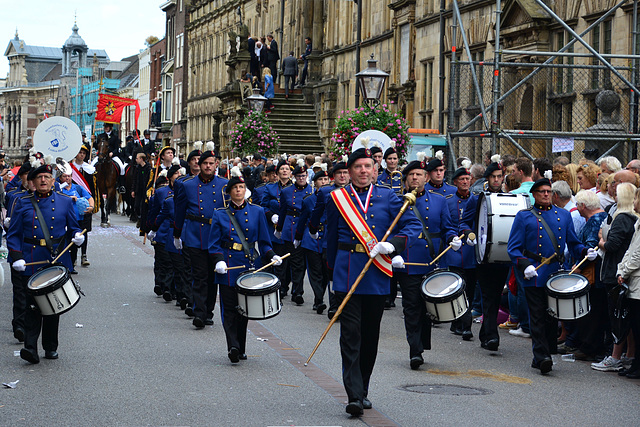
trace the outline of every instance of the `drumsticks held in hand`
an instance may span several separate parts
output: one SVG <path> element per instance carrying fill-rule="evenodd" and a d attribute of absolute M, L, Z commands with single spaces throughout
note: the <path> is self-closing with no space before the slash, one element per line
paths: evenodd
<path fill-rule="evenodd" d="M 557 255 L 557 253 L 555 253 L 550 256 L 551 257 L 546 258 L 543 258 L 542 262 L 536 267 L 534 271 L 536 271 L 541 267 L 544 265 L 549 264 Z"/>
<path fill-rule="evenodd" d="M 588 255 L 584 257 L 582 261 L 573 268 L 568 274 L 572 274 L 576 270 L 588 259 Z M 597 246 L 592 249 L 597 250 L 598 250 L 598 248 Z"/>
<path fill-rule="evenodd" d="M 254 272 L 255 273 L 259 272 L 275 264 L 275 261 L 272 261 Z M 292 254 L 288 253 L 281 257 L 281 259 L 284 259 L 290 256 Z"/>
<path fill-rule="evenodd" d="M 25 264 L 25 266 L 36 265 L 43 264 L 47 264 L 52 263 L 50 264 L 55 264 L 58 260 L 65 252 L 69 250 L 74 243 L 72 242 L 64 248 L 64 249 L 58 256 L 51 261 L 51 262 L 47 260 L 45 261 L 38 261 Z M 83 235 L 85 234 L 87 230 L 85 229 L 79 234 Z"/>
<path fill-rule="evenodd" d="M 431 266 L 432 265 L 440 259 L 446 252 L 452 248 L 451 244 L 449 244 L 449 246 L 442 251 L 438 256 L 429 263 L 428 262 L 427 266 Z M 475 233 L 472 233 L 472 232 L 468 234 L 468 239 L 473 240 L 477 239 Z M 464 237 L 464 233 L 457 237 L 459 237 L 460 240 Z"/>
<path fill-rule="evenodd" d="M 239 266 L 229 267 L 228 266 L 227 271 L 232 270 L 243 268 L 247 268 L 246 267 L 245 265 L 241 265 Z"/>

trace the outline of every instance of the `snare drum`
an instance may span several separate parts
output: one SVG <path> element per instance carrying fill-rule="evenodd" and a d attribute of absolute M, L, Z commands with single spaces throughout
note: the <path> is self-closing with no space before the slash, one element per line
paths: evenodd
<path fill-rule="evenodd" d="M 68 311 L 76 305 L 80 298 L 77 286 L 73 281 L 67 269 L 61 265 L 54 265 L 45 268 L 35 273 L 28 281 L 27 291 L 32 295 L 43 316 L 52 315 L 59 315 Z"/>
<path fill-rule="evenodd" d="M 524 194 L 494 193 L 480 193 L 476 215 L 476 233 L 477 237 L 476 252 L 477 263 L 510 263 L 511 261 L 508 255 L 507 248 L 508 239 L 515 216 L 519 211 L 530 207 L 530 198 Z"/>
<path fill-rule="evenodd" d="M 582 317 L 588 314 L 590 310 L 590 297 L 589 295 L 590 285 L 587 279 L 583 276 L 579 274 L 570 274 L 566 271 L 558 271 L 550 276 L 546 284 L 549 309 L 549 313 L 554 317 L 561 320 L 574 320 Z"/>
<path fill-rule="evenodd" d="M 451 322 L 461 317 L 468 310 L 468 302 L 464 292 L 465 286 L 464 279 L 456 273 L 448 270 L 439 269 L 431 272 L 424 279 L 421 287 L 423 298 L 425 299 L 427 311 L 432 319 L 439 322 Z"/>
<path fill-rule="evenodd" d="M 238 295 L 238 310 L 243 316 L 253 320 L 261 320 L 270 318 L 276 316 L 281 310 L 280 294 L 279 289 L 281 284 L 277 276 L 266 272 L 260 272 L 254 273 L 253 269 L 240 274 L 236 281 L 236 287 Z"/>

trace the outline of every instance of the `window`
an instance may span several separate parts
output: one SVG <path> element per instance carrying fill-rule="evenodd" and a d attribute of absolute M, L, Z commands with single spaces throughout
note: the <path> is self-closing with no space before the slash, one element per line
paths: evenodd
<path fill-rule="evenodd" d="M 482 96 L 484 100 L 484 92 L 483 65 L 477 64 L 473 64 L 474 70 L 475 70 L 481 96 Z M 473 82 L 473 79 L 469 71 L 469 83 L 470 105 L 480 105 L 480 99 L 478 99 L 477 91 Z M 483 62 L 485 55 L 484 51 L 471 52 L 471 62 Z"/>
<path fill-rule="evenodd" d="M 178 122 L 182 120 L 182 83 L 176 83 L 175 88 L 175 92 L 174 96 L 175 100 L 175 110 L 176 112 L 175 121 Z"/>
<path fill-rule="evenodd" d="M 173 74 L 166 74 L 164 77 L 163 86 L 162 121 L 163 123 L 167 122 L 172 124 L 172 109 L 173 101 L 172 97 L 173 79 Z"/>
<path fill-rule="evenodd" d="M 433 110 L 433 67 L 434 65 L 433 60 L 429 60 L 428 62 L 424 63 L 424 77 L 423 110 Z"/>
<path fill-rule="evenodd" d="M 605 21 L 596 26 L 592 31 L 592 36 L 591 45 L 599 54 L 611 54 L 612 30 L 612 21 Z M 611 88 L 610 75 L 610 71 L 608 70 L 597 69 L 592 71 L 591 88 L 594 89 Z M 593 58 L 592 63 L 594 65 L 603 65 L 597 58 Z"/>
<path fill-rule="evenodd" d="M 566 68 L 557 68 L 553 69 L 554 87 L 554 92 L 560 94 L 573 92 L 574 89 L 573 84 L 573 69 L 569 68 L 574 64 L 574 57 L 565 57 L 561 56 L 555 59 L 555 64 L 565 64 L 569 66 Z M 553 46 L 556 51 L 560 51 L 564 46 L 572 37 L 563 31 L 559 31 L 553 34 Z M 575 44 L 565 51 L 573 54 Z"/>
<path fill-rule="evenodd" d="M 176 36 L 176 61 L 175 59 L 176 68 L 182 67 L 183 63 L 183 54 L 184 50 L 183 49 L 184 33 L 182 33 Z"/>

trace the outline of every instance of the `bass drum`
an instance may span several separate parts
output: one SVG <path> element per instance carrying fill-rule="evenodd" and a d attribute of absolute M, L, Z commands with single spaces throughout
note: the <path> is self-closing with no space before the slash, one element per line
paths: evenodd
<path fill-rule="evenodd" d="M 575 320 L 587 315 L 590 310 L 590 297 L 589 295 L 590 285 L 587 279 L 583 276 L 579 274 L 570 274 L 566 271 L 558 271 L 550 276 L 546 284 L 547 290 L 549 313 L 554 317 L 560 320 Z"/>
<path fill-rule="evenodd" d="M 468 302 L 464 292 L 465 286 L 464 279 L 456 273 L 445 269 L 437 269 L 428 274 L 423 280 L 421 288 L 423 297 L 426 303 L 427 312 L 434 321 L 441 322 L 451 322 L 461 317 L 468 309 Z"/>
<path fill-rule="evenodd" d="M 477 237 L 476 252 L 477 263 L 510 263 L 511 261 L 508 255 L 507 248 L 508 239 L 515 216 L 519 211 L 527 209 L 531 206 L 529 197 L 525 194 L 493 193 L 480 193 L 476 215 L 476 233 Z"/>
<path fill-rule="evenodd" d="M 236 288 L 238 295 L 238 310 L 241 315 L 252 320 L 264 320 L 275 316 L 279 314 L 281 310 L 280 287 L 280 282 L 277 276 L 266 272 L 260 272 L 254 273 L 252 269 L 240 274 L 236 281 Z"/>

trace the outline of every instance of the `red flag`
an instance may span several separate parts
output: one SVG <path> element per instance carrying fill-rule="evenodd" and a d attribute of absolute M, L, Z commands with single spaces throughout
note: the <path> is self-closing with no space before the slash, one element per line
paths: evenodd
<path fill-rule="evenodd" d="M 88 184 L 83 175 L 78 170 L 71 161 L 69 164 L 71 166 L 72 170 L 72 181 L 77 184 L 79 185 L 91 194 Z"/>
<path fill-rule="evenodd" d="M 121 117 L 124 107 L 132 105 L 136 106 L 135 121 L 135 129 L 138 129 L 138 120 L 140 113 L 140 109 L 138 101 L 133 99 L 119 97 L 112 95 L 104 94 L 100 94 L 99 97 L 96 116 L 96 121 L 101 121 L 107 123 L 119 124 L 121 121 Z"/>

